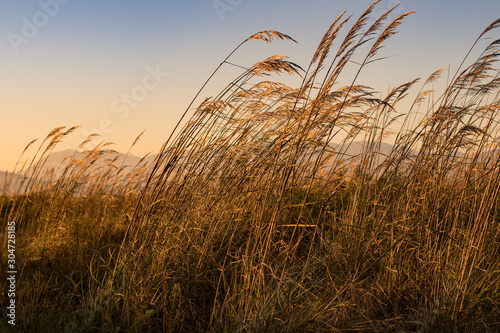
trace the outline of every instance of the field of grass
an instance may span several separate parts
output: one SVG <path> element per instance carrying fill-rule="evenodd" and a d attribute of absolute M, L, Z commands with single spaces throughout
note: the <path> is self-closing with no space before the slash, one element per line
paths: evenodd
<path fill-rule="evenodd" d="M 357 19 L 341 15 L 326 32 L 308 67 L 303 69 L 283 56 L 270 57 L 249 68 L 213 98 L 204 100 L 193 112 L 190 105 L 152 164 L 141 161 L 132 168 L 108 158 L 109 146 L 89 137 L 56 173 L 43 167 L 48 155 L 77 128 L 55 128 L 39 146 L 37 154 L 18 166 L 16 181 L 5 180 L 0 201 L 1 273 L 7 272 L 7 221 L 16 221 L 16 258 L 18 267 L 16 325 L 13 331 L 2 312 L 0 331 L 33 332 L 485 332 L 500 332 L 500 151 L 499 147 L 500 73 L 496 65 L 500 52 L 500 40 L 493 38 L 500 26 L 500 19 L 485 28 L 455 74 L 439 70 L 420 80 L 413 80 L 396 87 L 383 96 L 357 80 L 362 70 L 380 57 L 379 52 L 410 12 L 389 21 L 391 12 L 370 20 L 376 2 Z M 262 31 L 246 39 L 234 52 L 243 52 L 247 41 L 294 42 L 293 38 L 275 31 Z M 268 74 L 301 75 L 302 85 L 293 87 L 268 79 Z M 447 80 L 445 91 L 433 92 L 433 81 Z M 353 142 L 364 142 L 356 155 L 347 154 Z M 8 297 L 1 293 L 2 311 L 7 307 Z M 390 152 L 383 151 L 384 142 L 392 142 Z M 417 98 L 408 102 L 407 95 L 415 90 Z M 0 288 L 7 291 L 6 278 L 1 278 Z M 475 60 L 476 49 L 487 45 Z"/>

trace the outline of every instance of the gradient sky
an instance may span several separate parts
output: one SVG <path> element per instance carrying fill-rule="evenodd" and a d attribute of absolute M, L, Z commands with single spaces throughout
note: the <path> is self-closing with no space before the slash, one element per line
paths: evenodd
<path fill-rule="evenodd" d="M 307 66 L 324 32 L 338 15 L 345 10 L 356 18 L 373 1 L 357 0 L 219 0 L 138 1 L 126 0 L 58 0 L 23 1 L 1 0 L 0 23 L 0 66 L 2 79 L 0 83 L 0 170 L 12 170 L 19 155 L 28 142 L 36 138 L 43 138 L 54 127 L 79 125 L 83 127 L 57 149 L 75 148 L 87 135 L 100 127 L 105 129 L 103 140 L 115 142 L 114 150 L 125 151 L 139 133 L 146 130 L 142 139 L 132 152 L 136 155 L 157 151 L 203 82 L 234 47 L 253 33 L 268 29 L 278 30 L 295 38 L 300 43 L 281 42 L 272 45 L 256 42 L 247 43 L 231 61 L 243 66 L 248 66 L 271 55 L 284 54 L 303 67 Z M 399 28 L 399 33 L 387 43 L 381 55 L 391 57 L 374 65 L 364 73 L 363 82 L 383 91 L 418 77 L 425 78 L 436 69 L 450 67 L 452 74 L 475 39 L 491 22 L 500 17 L 500 0 L 400 0 L 383 0 L 374 13 L 380 13 L 400 2 L 399 12 L 418 11 Z M 242 71 L 229 65 L 217 75 L 202 97 L 215 94 Z M 123 96 L 133 92 L 141 99 L 125 101 Z M 227 6 L 225 11 L 215 9 L 217 4 Z"/>

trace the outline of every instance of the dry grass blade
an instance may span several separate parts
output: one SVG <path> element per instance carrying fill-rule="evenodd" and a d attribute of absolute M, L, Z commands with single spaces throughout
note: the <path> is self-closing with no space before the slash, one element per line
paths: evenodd
<path fill-rule="evenodd" d="M 341 56 L 345 52 L 349 46 L 353 44 L 358 35 L 360 31 L 366 24 L 368 20 L 370 15 L 375 7 L 381 0 L 377 0 L 368 7 L 366 11 L 362 14 L 354 24 L 348 33 L 338 51 L 336 56 Z"/>
<path fill-rule="evenodd" d="M 74 126 L 70 128 L 64 133 L 65 136 L 70 134 L 74 132 L 76 130 L 82 126 Z"/>
<path fill-rule="evenodd" d="M 131 148 L 137 144 L 137 143 L 143 135 L 144 134 L 146 130 L 143 130 L 136 138 L 132 144 L 130 148 Z"/>
<path fill-rule="evenodd" d="M 481 33 L 480 38 L 489 32 L 500 27 L 500 18 L 493 22 Z"/>
<path fill-rule="evenodd" d="M 50 131 L 46 138 L 49 138 L 57 134 L 66 127 L 64 126 L 60 126 L 62 127 L 57 127 Z"/>
<path fill-rule="evenodd" d="M 350 16 L 340 24 L 337 26 L 338 23 L 343 16 L 344 16 L 345 12 L 343 12 L 331 25 L 327 31 L 324 35 L 319 45 L 316 50 L 311 62 L 312 66 L 319 58 L 324 59 L 326 58 L 331 47 L 333 42 L 337 36 L 343 25 L 349 20 Z M 320 63 L 321 66 L 321 60 Z"/>
<path fill-rule="evenodd" d="M 398 4 L 393 7 L 386 12 L 381 16 L 372 24 L 364 35 L 366 40 L 366 36 L 370 36 L 374 34 L 381 29 L 384 23 L 392 12 L 400 5 Z"/>
<path fill-rule="evenodd" d="M 434 90 L 427 90 L 419 93 L 415 99 L 414 104 L 416 105 L 420 104 L 424 101 L 427 96 L 434 92 Z"/>
<path fill-rule="evenodd" d="M 367 58 L 368 60 L 375 56 L 379 50 L 383 47 L 383 42 L 385 41 L 393 35 L 397 33 L 397 32 L 396 28 L 400 25 L 401 25 L 404 19 L 405 18 L 410 15 L 415 13 L 417 12 L 410 11 L 412 12 L 408 12 L 401 15 L 389 24 L 386 28 L 381 34 L 376 41 L 369 52 Z"/>
<path fill-rule="evenodd" d="M 288 57 L 281 55 L 276 55 L 268 58 L 256 64 L 250 69 L 250 74 L 258 76 L 268 75 L 271 73 L 281 74 L 283 72 L 291 75 L 295 74 L 301 76 L 299 72 L 304 70 L 300 66 L 292 62 L 286 60 Z"/>
<path fill-rule="evenodd" d="M 29 148 L 30 147 L 37 141 L 39 140 L 37 139 L 35 139 L 33 140 L 27 144 L 25 148 L 23 150 L 21 154 L 21 155 L 25 153 Z"/>
<path fill-rule="evenodd" d="M 272 30 L 266 30 L 257 33 L 247 38 L 245 41 L 256 40 L 261 40 L 266 42 L 267 43 L 272 43 L 275 39 L 280 40 L 289 40 L 294 42 L 297 43 L 297 41 L 291 37 L 285 34 Z"/>
<path fill-rule="evenodd" d="M 78 149 L 82 148 L 83 147 L 87 144 L 91 142 L 94 138 L 99 138 L 100 136 L 99 134 L 93 133 L 89 135 L 88 135 L 86 139 L 83 141 L 82 141 L 78 147 Z"/>

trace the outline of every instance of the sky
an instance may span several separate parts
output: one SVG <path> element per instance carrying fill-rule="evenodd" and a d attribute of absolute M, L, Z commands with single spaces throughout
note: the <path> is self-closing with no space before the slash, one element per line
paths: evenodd
<path fill-rule="evenodd" d="M 337 16 L 344 11 L 356 18 L 371 4 L 372 0 L 181 0 L 175 1 L 133 0 L 0 0 L 0 139 L 0 170 L 12 170 L 25 146 L 34 139 L 42 139 L 54 128 L 60 126 L 82 126 L 58 146 L 58 150 L 75 148 L 91 133 L 100 134 L 105 142 L 115 142 L 114 149 L 125 152 L 140 132 L 147 130 L 131 153 L 138 156 L 157 152 L 198 90 L 221 61 L 242 41 L 256 32 L 269 29 L 288 34 L 297 40 L 298 44 L 282 41 L 271 45 L 255 41 L 246 44 L 229 61 L 247 67 L 273 54 L 285 54 L 292 61 L 306 68 L 323 34 Z M 383 91 L 418 77 L 425 78 L 438 68 L 450 68 L 453 74 L 475 39 L 491 22 L 500 17 L 500 0 L 383 0 L 374 11 L 375 15 L 383 13 L 394 5 L 399 4 L 396 14 L 416 10 L 398 30 L 398 34 L 387 42 L 381 54 L 389 58 L 371 65 L 362 75 L 362 83 Z M 242 71 L 239 67 L 225 65 L 202 93 L 197 103 L 221 90 Z M 500 38 L 500 32 L 495 32 L 492 37 Z"/>

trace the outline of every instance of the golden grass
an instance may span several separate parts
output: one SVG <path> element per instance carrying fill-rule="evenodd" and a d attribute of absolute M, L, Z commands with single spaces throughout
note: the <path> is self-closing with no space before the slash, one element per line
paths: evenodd
<path fill-rule="evenodd" d="M 104 144 L 85 152 L 85 159 L 74 155 L 59 177 L 43 174 L 43 161 L 56 144 L 75 129 L 58 128 L 49 134 L 30 165 L 23 169 L 27 176 L 20 195 L 5 196 L 0 204 L 2 223 L 18 220 L 19 258 L 23 268 L 18 297 L 20 331 L 76 331 L 213 332 L 422 331 L 494 332 L 500 330 L 500 240 L 498 118 L 500 107 L 499 73 L 496 67 L 500 43 L 494 40 L 477 59 L 454 75 L 439 99 L 428 86 L 444 71 L 439 69 L 428 77 L 408 110 L 403 110 L 400 103 L 420 80 L 412 80 L 391 90 L 385 97 L 357 82 L 362 69 L 369 65 L 409 12 L 387 23 L 391 9 L 368 26 L 376 1 L 354 22 L 342 40 L 337 40 L 349 21 L 343 14 L 327 30 L 306 70 L 278 55 L 254 64 L 212 99 L 203 101 L 183 128 L 178 124 L 151 166 L 140 163 L 129 173 L 109 160 L 106 167 L 96 167 L 107 149 Z M 258 80 L 261 75 L 283 73 L 302 76 L 302 84 L 296 88 L 269 80 Z M 295 40 L 275 31 L 262 31 L 245 40 L 221 64 L 248 41 Z M 500 20 L 486 28 L 472 47 L 498 28 Z M 361 139 L 363 146 L 356 156 L 348 156 L 350 146 Z M 383 142 L 392 138 L 394 142 L 391 152 L 382 152 Z M 368 44 L 363 61 L 352 64 Z M 424 117 L 418 117 L 423 105 L 428 105 Z M 348 86 L 339 85 L 352 73 Z M 195 97 L 191 106 L 218 68 Z M 7 260 L 2 254 L 2 271 Z"/>

